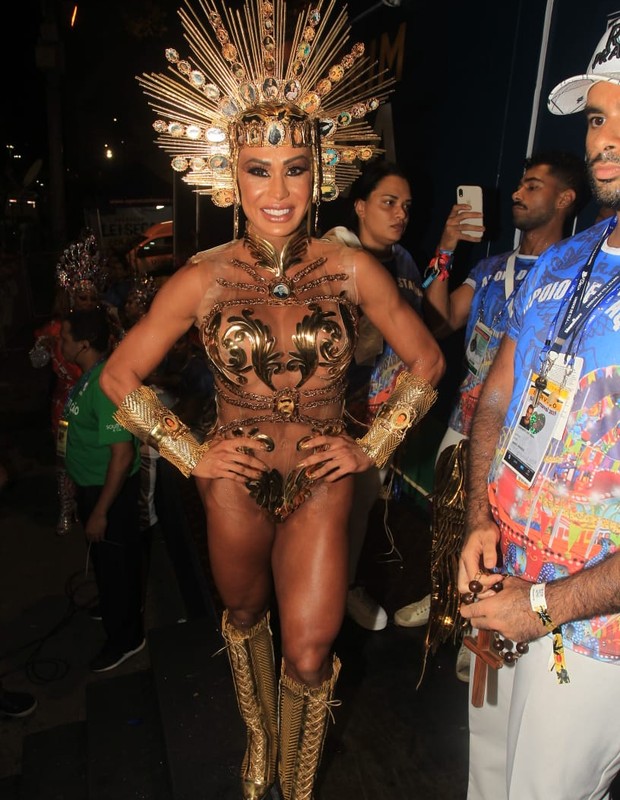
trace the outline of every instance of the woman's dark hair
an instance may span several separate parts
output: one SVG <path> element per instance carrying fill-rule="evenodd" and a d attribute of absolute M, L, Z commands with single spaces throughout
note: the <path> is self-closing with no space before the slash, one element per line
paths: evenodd
<path fill-rule="evenodd" d="M 351 206 L 349 214 L 349 222 L 348 227 L 356 232 L 359 232 L 359 221 L 354 208 L 355 201 L 359 199 L 366 200 L 384 178 L 392 176 L 400 177 L 409 183 L 409 179 L 407 175 L 396 163 L 382 160 L 369 163 L 351 186 L 348 196 Z"/>
<path fill-rule="evenodd" d="M 70 311 L 65 318 L 70 324 L 72 337 L 76 341 L 88 341 L 91 347 L 98 352 L 105 353 L 109 348 L 110 344 L 111 330 L 107 311 L 103 308 L 97 307 L 92 309 L 74 310 Z"/>

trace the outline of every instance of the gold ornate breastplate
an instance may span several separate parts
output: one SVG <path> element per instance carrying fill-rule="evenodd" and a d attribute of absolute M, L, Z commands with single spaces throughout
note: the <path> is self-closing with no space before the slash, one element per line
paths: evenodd
<path fill-rule="evenodd" d="M 234 281 L 224 274 L 217 279 L 222 297 L 203 320 L 200 333 L 217 385 L 219 417 L 217 433 L 233 435 L 243 432 L 258 437 L 273 448 L 274 442 L 259 430 L 266 423 L 300 423 L 308 427 L 308 432 L 337 433 L 343 429 L 342 416 L 347 371 L 357 339 L 357 309 L 341 286 L 349 279 L 346 272 L 330 273 L 324 269 L 325 257 L 303 264 L 308 242 L 306 234 L 300 231 L 289 242 L 279 256 L 269 243 L 246 234 L 245 243 L 256 261 L 252 264 L 239 260 L 232 260 Z M 284 476 L 272 469 L 259 482 L 247 482 L 251 495 L 279 521 L 286 518 L 308 495 L 311 481 L 303 471 L 295 470 Z M 231 420 L 230 407 L 238 409 Z"/>

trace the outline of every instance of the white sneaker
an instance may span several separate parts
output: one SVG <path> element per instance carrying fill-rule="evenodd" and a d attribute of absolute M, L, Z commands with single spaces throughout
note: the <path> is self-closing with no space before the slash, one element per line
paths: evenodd
<path fill-rule="evenodd" d="M 394 615 L 394 623 L 399 626 L 406 627 L 419 627 L 427 624 L 430 615 L 431 595 L 429 594 L 420 600 L 405 606 L 397 610 Z"/>
<path fill-rule="evenodd" d="M 364 628 L 371 631 L 376 631 L 384 629 L 387 624 L 387 614 L 383 607 L 374 600 L 366 591 L 364 587 L 358 586 L 349 590 L 347 596 L 347 612 L 352 619 L 359 625 Z"/>
<path fill-rule="evenodd" d="M 456 677 L 463 682 L 468 683 L 470 679 L 470 674 L 471 652 L 464 644 L 461 644 L 457 654 L 455 672 L 456 670 Z"/>

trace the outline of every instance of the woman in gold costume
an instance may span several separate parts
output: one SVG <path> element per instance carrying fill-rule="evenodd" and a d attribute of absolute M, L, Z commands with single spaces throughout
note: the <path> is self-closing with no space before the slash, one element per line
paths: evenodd
<path fill-rule="evenodd" d="M 307 225 L 320 196 L 332 196 L 356 174 L 348 158 L 373 155 L 375 137 L 358 115 L 355 134 L 363 143 L 356 147 L 345 130 L 347 107 L 376 108 L 379 102 L 336 92 L 339 108 L 330 113 L 327 86 L 310 57 L 324 37 L 323 61 L 346 42 L 344 11 L 333 21 L 333 1 L 321 16 L 321 1 L 299 18 L 287 70 L 282 65 L 284 3 L 246 2 L 244 19 L 203 0 L 201 8 L 214 32 L 212 37 L 192 9 L 180 12 L 193 54 L 192 63 L 167 50 L 186 85 L 167 76 L 142 76 L 143 87 L 158 101 L 156 127 L 176 166 L 189 169 L 186 180 L 222 205 L 229 201 L 242 209 L 246 222 L 244 236 L 195 256 L 163 285 L 146 315 L 129 333 L 110 358 L 101 377 L 102 388 L 118 406 L 117 419 L 195 480 L 206 511 L 210 564 L 225 609 L 222 624 L 240 711 L 249 734 L 241 771 L 243 798 L 266 798 L 277 779 L 284 800 L 310 800 L 340 664 L 331 647 L 343 620 L 347 587 L 347 525 L 354 473 L 385 462 L 408 430 L 431 406 L 444 361 L 432 336 L 400 294 L 385 268 L 366 252 L 311 237 Z M 215 378 L 218 417 L 213 429 L 202 443 L 141 383 L 179 337 L 193 325 L 197 326 Z M 345 376 L 356 342 L 360 307 L 409 368 L 364 437 L 356 441 L 345 434 L 343 420 Z M 349 69 L 352 78 L 364 75 L 363 46 L 357 45 L 327 72 L 332 85 Z M 276 671 L 268 613 L 275 596 L 281 625 L 282 667 Z M 188 87 L 199 93 L 204 113 L 199 120 Z M 226 87 L 218 99 L 205 95 L 205 85 Z M 213 80 L 214 61 L 220 47 L 224 62 Z M 322 94 L 311 92 L 305 78 L 322 87 Z"/>

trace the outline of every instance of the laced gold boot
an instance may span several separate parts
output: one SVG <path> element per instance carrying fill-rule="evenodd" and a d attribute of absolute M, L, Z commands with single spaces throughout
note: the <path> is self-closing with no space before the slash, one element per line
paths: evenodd
<path fill-rule="evenodd" d="M 277 699 L 273 645 L 268 613 L 254 626 L 245 632 L 228 623 L 228 611 L 224 611 L 222 623 L 222 633 L 227 643 L 227 650 L 233 677 L 239 710 L 247 730 L 247 745 L 241 768 L 242 792 L 244 800 L 261 800 L 267 796 L 275 780 L 277 753 Z"/>
<path fill-rule="evenodd" d="M 280 786 L 284 800 L 312 800 L 315 777 L 320 763 L 327 726 L 328 715 L 331 715 L 331 706 L 340 704 L 332 699 L 341 664 L 338 658 L 334 655 L 332 665 L 332 676 L 318 687 L 312 688 L 296 682 L 282 672 L 280 683 L 280 741 L 279 774 Z"/>

